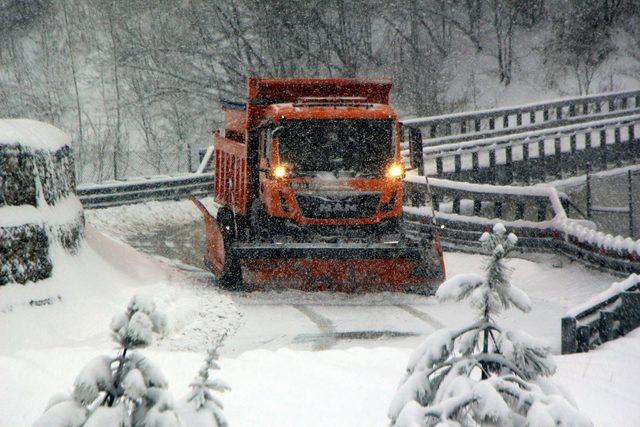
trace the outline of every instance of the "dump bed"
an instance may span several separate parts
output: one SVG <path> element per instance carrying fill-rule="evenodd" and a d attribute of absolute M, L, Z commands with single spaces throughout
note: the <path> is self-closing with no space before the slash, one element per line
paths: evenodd
<path fill-rule="evenodd" d="M 365 103 L 388 104 L 390 91 L 392 86 L 391 79 L 385 78 L 370 79 L 320 78 L 249 78 L 247 97 L 248 102 L 247 117 L 250 128 L 259 125 L 263 117 L 263 109 L 271 104 L 282 103 L 293 103 L 302 98 L 364 98 Z"/>

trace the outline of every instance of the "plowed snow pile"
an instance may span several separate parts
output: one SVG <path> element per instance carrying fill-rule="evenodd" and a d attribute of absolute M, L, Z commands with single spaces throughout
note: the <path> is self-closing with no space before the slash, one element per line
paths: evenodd
<path fill-rule="evenodd" d="M 107 327 L 112 316 L 126 305 L 131 296 L 137 294 L 152 295 L 157 304 L 170 315 L 170 335 L 159 342 L 159 346 L 179 349 L 190 346 L 191 337 L 180 340 L 189 330 L 203 330 L 202 317 L 210 313 L 215 316 L 215 323 L 206 325 L 208 334 L 199 334 L 199 347 L 206 348 L 207 343 L 234 329 L 240 316 L 233 302 L 227 297 L 208 288 L 207 299 L 200 298 L 199 287 L 210 286 L 157 261 L 151 259 L 128 246 L 105 236 L 88 225 L 86 232 L 86 238 L 76 256 L 71 256 L 59 248 L 53 248 L 52 261 L 54 268 L 52 277 L 36 283 L 29 283 L 25 285 L 9 284 L 0 288 L 0 353 L 5 354 L 27 348 L 33 349 L 57 346 L 98 345 L 110 342 Z"/>

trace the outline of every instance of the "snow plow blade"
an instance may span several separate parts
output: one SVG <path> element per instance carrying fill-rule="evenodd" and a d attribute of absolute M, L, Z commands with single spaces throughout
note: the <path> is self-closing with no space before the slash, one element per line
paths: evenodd
<path fill-rule="evenodd" d="M 386 243 L 291 243 L 251 243 L 237 241 L 197 199 L 191 198 L 203 215 L 205 225 L 206 247 L 204 262 L 208 269 L 215 275 L 220 286 L 229 289 L 251 291 L 282 289 L 295 289 L 308 291 L 363 292 L 380 291 L 413 292 L 428 295 L 433 294 L 445 276 L 443 257 L 438 235 L 431 239 L 419 240 L 407 239 L 405 243 L 394 242 Z"/>
<path fill-rule="evenodd" d="M 444 271 L 439 254 L 434 249 L 404 246 L 397 244 L 343 244 L 317 243 L 257 244 L 236 243 L 230 246 L 231 255 L 237 260 L 240 268 L 242 284 L 245 289 L 252 290 L 283 289 L 296 289 L 308 291 L 363 292 L 378 291 L 402 291 L 432 294 L 442 280 Z"/>

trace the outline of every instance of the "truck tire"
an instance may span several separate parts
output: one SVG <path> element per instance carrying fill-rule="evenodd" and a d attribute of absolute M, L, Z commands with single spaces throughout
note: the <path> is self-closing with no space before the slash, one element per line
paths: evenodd
<path fill-rule="evenodd" d="M 221 288 L 236 291 L 245 290 L 242 281 L 242 273 L 239 261 L 235 256 L 233 256 L 229 250 L 227 245 L 225 245 L 225 258 L 223 268 L 218 282 Z"/>

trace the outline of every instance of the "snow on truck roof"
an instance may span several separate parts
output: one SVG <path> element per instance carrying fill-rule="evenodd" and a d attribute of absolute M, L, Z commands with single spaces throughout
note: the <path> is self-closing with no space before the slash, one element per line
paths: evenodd
<path fill-rule="evenodd" d="M 49 124 L 29 119 L 0 119 L 0 144 L 5 145 L 13 145 L 17 144 L 23 146 L 36 150 L 42 150 L 55 151 L 63 147 L 71 144 L 71 138 L 66 133 L 55 127 Z"/>
<path fill-rule="evenodd" d="M 369 103 L 340 105 L 326 104 L 309 104 L 287 103 L 282 103 L 278 104 L 272 104 L 267 107 L 267 111 L 276 118 L 296 119 L 355 119 L 359 118 L 366 119 L 385 119 L 398 117 L 394 109 L 386 104 Z"/>

